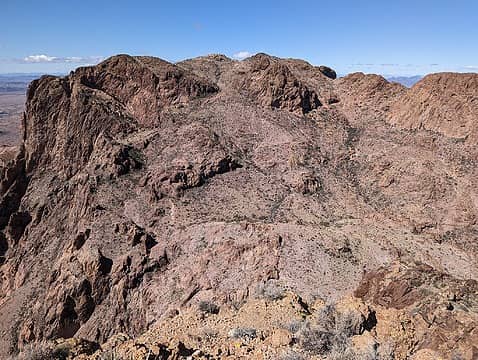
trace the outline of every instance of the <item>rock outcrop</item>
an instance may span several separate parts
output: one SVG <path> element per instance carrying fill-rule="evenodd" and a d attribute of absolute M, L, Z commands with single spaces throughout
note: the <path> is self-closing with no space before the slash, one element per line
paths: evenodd
<path fill-rule="evenodd" d="M 392 267 L 367 274 L 355 292 L 355 295 L 372 304 L 376 310 L 377 316 L 377 333 L 379 337 L 387 338 L 397 344 L 396 357 L 408 358 L 414 353 L 419 353 L 425 350 L 433 352 L 437 358 L 440 354 L 447 358 L 460 357 L 472 359 L 477 354 L 478 334 L 476 327 L 478 320 L 477 312 L 478 302 L 478 282 L 474 280 L 461 280 L 455 279 L 428 266 L 421 264 L 415 264 L 407 266 L 395 263 Z"/>
<path fill-rule="evenodd" d="M 319 71 L 327 77 L 331 79 L 336 79 L 337 77 L 337 75 L 335 71 L 329 67 L 325 66 L 321 65 L 323 66 L 319 66 Z"/>
<path fill-rule="evenodd" d="M 277 59 L 264 54 L 258 54 L 247 59 L 244 63 L 250 76 L 242 77 L 238 91 L 245 91 L 251 97 L 257 100 L 263 106 L 280 109 L 285 109 L 295 113 L 304 114 L 316 109 L 322 105 L 316 92 L 310 89 L 297 78 L 295 76 L 286 64 Z"/>

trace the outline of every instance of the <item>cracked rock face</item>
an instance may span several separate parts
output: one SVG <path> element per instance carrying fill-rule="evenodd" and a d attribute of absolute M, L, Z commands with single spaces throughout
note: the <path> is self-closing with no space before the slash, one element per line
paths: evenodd
<path fill-rule="evenodd" d="M 338 80 L 330 68 L 313 66 L 303 61 L 277 58 L 260 54 L 240 62 L 216 54 L 172 64 L 152 57 L 114 56 L 97 66 L 80 68 L 65 77 L 44 76 L 30 84 L 23 124 L 23 140 L 15 157 L 0 167 L 0 347 L 5 354 L 46 338 L 73 337 L 100 344 L 119 332 L 135 337 L 182 310 L 206 301 L 239 308 L 260 284 L 271 280 L 301 296 L 304 302 L 337 301 L 360 287 L 359 297 L 376 309 L 380 325 L 380 311 L 406 311 L 425 290 L 426 281 L 417 270 L 400 275 L 367 278 L 396 261 L 407 266 L 423 266 L 429 274 L 443 274 L 453 284 L 477 280 L 477 168 L 478 151 L 474 143 L 470 117 L 464 129 L 449 110 L 444 118 L 430 116 L 441 109 L 442 101 L 428 101 L 440 95 L 443 83 L 454 83 L 455 73 L 428 78 L 410 90 L 374 75 L 354 74 Z M 467 116 L 473 113 L 474 81 L 458 82 L 445 102 Z M 436 343 L 422 341 L 419 349 L 407 348 L 404 352 L 427 350 L 450 354 Z M 473 314 L 465 326 L 475 325 L 476 307 L 468 307 Z M 412 103 L 416 93 L 423 94 L 419 108 Z M 470 134 L 466 141 L 456 140 L 455 122 L 461 137 Z M 464 287 L 461 296 L 468 300 L 470 288 Z M 464 350 L 473 342 L 467 340 L 460 343 Z M 421 307 L 424 313 L 433 313 L 433 308 Z M 428 120 L 416 119 L 415 110 Z M 458 323 L 455 334 L 464 329 Z"/>

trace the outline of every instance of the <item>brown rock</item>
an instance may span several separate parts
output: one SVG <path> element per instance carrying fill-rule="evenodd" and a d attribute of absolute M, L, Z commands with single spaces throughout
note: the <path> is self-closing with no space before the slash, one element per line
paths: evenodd
<path fill-rule="evenodd" d="M 327 77 L 332 79 L 336 79 L 337 77 L 337 75 L 335 71 L 329 67 L 325 66 L 319 66 L 319 71 Z"/>
<path fill-rule="evenodd" d="M 476 121 L 478 114 L 478 74 L 439 73 L 426 76 L 409 90 L 393 104 L 389 118 L 390 122 L 400 127 L 410 129 L 425 129 L 441 133 L 452 138 L 467 139 L 475 143 L 478 139 Z"/>
<path fill-rule="evenodd" d="M 245 79 L 242 87 L 249 91 L 251 96 L 257 99 L 261 105 L 274 108 L 286 109 L 292 112 L 301 113 L 305 114 L 322 105 L 315 91 L 308 89 L 291 71 L 288 66 L 284 64 L 279 60 L 264 54 L 258 54 L 246 60 L 250 68 L 250 77 Z"/>
<path fill-rule="evenodd" d="M 270 341 L 272 346 L 277 347 L 287 346 L 291 344 L 292 340 L 292 336 L 289 331 L 288 331 L 284 329 L 276 329 L 271 336 Z"/>

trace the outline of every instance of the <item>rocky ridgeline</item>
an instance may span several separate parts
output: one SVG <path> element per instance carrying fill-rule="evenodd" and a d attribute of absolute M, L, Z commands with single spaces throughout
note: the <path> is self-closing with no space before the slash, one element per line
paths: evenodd
<path fill-rule="evenodd" d="M 30 84 L 23 122 L 23 140 L 16 155 L 9 155 L 0 167 L 0 348 L 3 354 L 33 351 L 42 347 L 69 352 L 69 357 L 106 356 L 114 351 L 126 356 L 166 358 L 197 357 L 222 358 L 283 356 L 328 357 L 375 352 L 375 358 L 420 359 L 460 356 L 470 360 L 477 354 L 477 244 L 477 182 L 475 134 L 477 75 L 445 74 L 428 76 L 409 90 L 375 75 L 354 74 L 338 79 L 332 68 L 313 66 L 303 61 L 259 54 L 240 62 L 216 54 L 172 64 L 154 57 L 115 56 L 96 66 L 80 68 L 65 77 L 44 76 Z M 289 295 L 256 300 L 257 288 L 272 283 Z M 330 326 L 346 320 L 345 335 Z M 315 319 L 325 308 L 329 320 Z M 294 319 L 300 322 L 296 332 L 288 326 Z M 339 310 L 333 313 L 324 304 L 335 303 Z M 274 321 L 260 323 L 270 315 Z"/>

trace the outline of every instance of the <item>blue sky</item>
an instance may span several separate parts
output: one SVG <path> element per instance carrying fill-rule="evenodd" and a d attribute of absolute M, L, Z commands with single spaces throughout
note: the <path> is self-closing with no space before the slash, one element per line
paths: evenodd
<path fill-rule="evenodd" d="M 0 73 L 23 72 L 66 72 L 80 65 L 96 63 L 105 57 L 119 53 L 138 55 L 153 55 L 172 61 L 213 53 L 222 53 L 231 57 L 263 52 L 282 57 L 303 58 L 316 65 L 329 65 L 342 74 L 357 71 L 381 73 L 387 75 L 411 75 L 442 71 L 478 72 L 478 0 L 376 0 L 294 1 L 244 0 L 240 1 L 214 0 L 192 1 L 132 0 L 0 0 Z"/>

